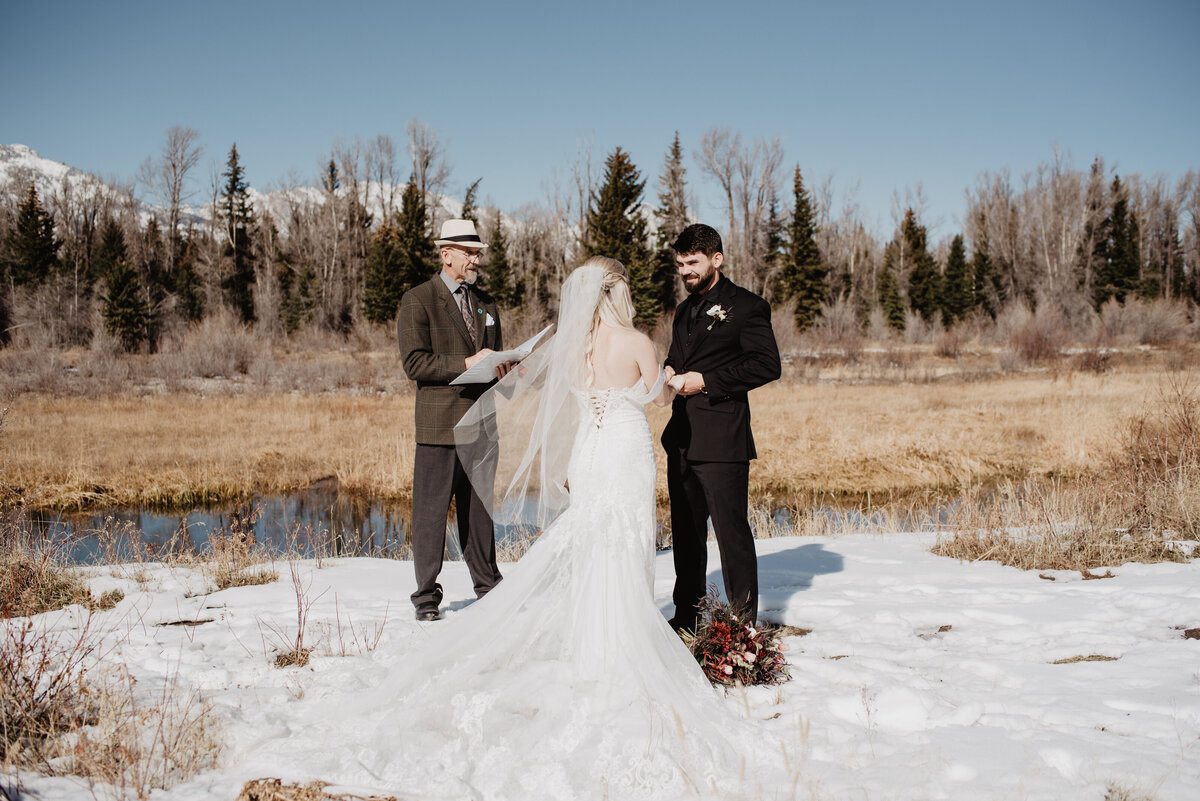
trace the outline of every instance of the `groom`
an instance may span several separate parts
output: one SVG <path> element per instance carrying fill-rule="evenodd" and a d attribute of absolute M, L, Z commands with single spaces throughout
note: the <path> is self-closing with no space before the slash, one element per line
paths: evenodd
<path fill-rule="evenodd" d="M 690 296 L 676 308 L 671 344 L 665 364 L 676 372 L 679 388 L 662 441 L 668 460 L 668 477 L 676 583 L 674 589 L 675 615 L 670 624 L 677 630 L 694 630 L 698 616 L 697 603 L 706 595 L 707 525 L 711 516 L 720 555 L 726 594 L 732 608 L 753 623 L 757 618 L 758 584 L 755 544 L 747 517 L 749 460 L 757 457 L 750 425 L 748 392 L 780 377 L 781 367 L 768 302 L 720 274 L 724 259 L 720 234 L 708 225 L 694 224 L 685 229 L 673 244 L 677 269 Z"/>

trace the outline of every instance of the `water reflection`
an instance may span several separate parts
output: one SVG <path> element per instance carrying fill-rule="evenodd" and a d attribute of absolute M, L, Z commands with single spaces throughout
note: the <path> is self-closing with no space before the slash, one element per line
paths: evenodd
<path fill-rule="evenodd" d="M 303 556 L 375 556 L 395 558 L 411 558 L 411 507 L 340 493 L 336 487 L 317 487 L 287 496 L 261 497 L 242 504 L 169 513 L 140 509 L 114 509 L 74 515 L 30 511 L 26 516 L 35 533 L 63 544 L 70 562 L 81 564 L 131 560 L 133 548 L 141 549 L 142 558 L 164 558 L 170 554 L 202 554 L 214 533 L 245 532 L 253 542 L 276 554 L 297 553 Z M 760 509 L 750 517 L 757 536 L 779 536 L 812 529 L 813 517 L 824 524 L 817 527 L 830 533 L 862 531 L 926 531 L 942 529 L 949 523 L 959 504 L 950 503 L 923 510 L 910 508 L 901 512 L 824 505 L 800 510 L 809 519 L 798 526 L 791 508 Z M 534 509 L 529 502 L 503 509 L 497 518 L 516 523 L 497 526 L 497 546 L 527 545 L 534 536 Z M 462 559 L 453 515 L 447 521 L 447 559 Z M 525 547 L 510 550 L 507 558 L 518 558 Z M 666 546 L 665 531 L 658 531 L 659 548 Z M 669 518 L 660 509 L 660 527 Z"/>

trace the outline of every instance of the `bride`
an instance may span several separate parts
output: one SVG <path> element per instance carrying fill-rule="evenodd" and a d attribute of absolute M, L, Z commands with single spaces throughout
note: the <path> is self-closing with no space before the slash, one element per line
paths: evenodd
<path fill-rule="evenodd" d="M 762 748 L 763 733 L 734 715 L 727 701 L 709 682 L 653 601 L 656 463 L 644 404 L 666 405 L 674 395 L 649 339 L 632 327 L 633 309 L 626 269 L 616 260 L 594 256 L 573 272 L 563 285 L 555 336 L 485 394 L 455 430 L 466 463 L 478 466 L 477 487 L 490 487 L 497 469 L 506 473 L 497 441 L 510 430 L 505 419 L 517 419 L 528 431 L 528 438 L 506 443 L 516 460 L 512 478 L 498 483 L 507 499 L 535 497 L 542 535 L 490 594 L 447 621 L 428 627 L 429 637 L 403 658 L 361 705 L 378 720 L 368 743 L 355 757 L 384 786 L 421 797 L 487 799 L 658 799 L 737 796 L 750 790 L 745 759 Z"/>

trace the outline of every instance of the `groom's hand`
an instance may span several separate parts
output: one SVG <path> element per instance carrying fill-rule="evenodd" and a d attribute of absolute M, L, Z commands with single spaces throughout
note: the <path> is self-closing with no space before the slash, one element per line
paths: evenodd
<path fill-rule="evenodd" d="M 683 384 L 678 390 L 678 394 L 685 396 L 690 396 L 700 393 L 705 385 L 702 373 L 692 371 L 679 375 L 683 380 Z"/>

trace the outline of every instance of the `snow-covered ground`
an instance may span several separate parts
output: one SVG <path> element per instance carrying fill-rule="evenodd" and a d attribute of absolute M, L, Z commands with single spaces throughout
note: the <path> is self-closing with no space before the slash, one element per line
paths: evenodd
<path fill-rule="evenodd" d="M 1200 563 L 1113 566 L 1114 578 L 1084 581 L 1077 572 L 1025 572 L 991 563 L 968 564 L 929 554 L 929 534 L 759 540 L 763 618 L 812 631 L 786 640 L 793 679 L 780 687 L 761 687 L 729 696 L 731 708 L 749 709 L 757 724 L 791 744 L 787 759 L 801 769 L 798 786 L 762 787 L 762 799 L 1103 799 L 1112 783 L 1148 798 L 1200 799 L 1200 641 L 1184 639 L 1183 629 L 1200 626 Z M 204 595 L 205 579 L 195 570 L 153 567 L 146 583 L 112 575 L 112 568 L 91 568 L 94 592 L 120 587 L 127 597 L 101 618 L 115 649 L 106 658 L 126 662 L 142 691 L 152 695 L 172 675 L 203 692 L 225 720 L 222 765 L 154 799 L 234 799 L 245 780 L 267 776 L 303 781 L 344 774 L 350 744 L 333 742 L 304 754 L 304 773 L 279 767 L 296 762 L 289 741 L 308 728 L 315 701 L 370 688 L 428 626 L 449 626 L 474 595 L 463 563 L 449 563 L 444 572 L 446 620 L 417 625 L 407 598 L 414 584 L 410 563 L 372 559 L 339 559 L 298 565 L 312 605 L 307 642 L 316 648 L 309 666 L 278 669 L 272 663 L 278 646 L 296 630 L 296 597 L 287 565 L 279 563 L 280 581 Z M 25 778 L 32 797 L 76 801 L 94 798 L 87 786 L 69 779 Z M 673 571 L 669 552 L 657 555 L 656 601 L 669 615 Z M 65 628 L 81 611 L 70 609 L 46 616 Z M 403 795 L 403 788 L 377 788 L 365 774 L 360 785 Z M 383 625 L 377 649 L 363 647 Z M 208 619 L 195 627 L 157 624 Z M 1090 655 L 1108 659 L 1054 663 Z"/>

